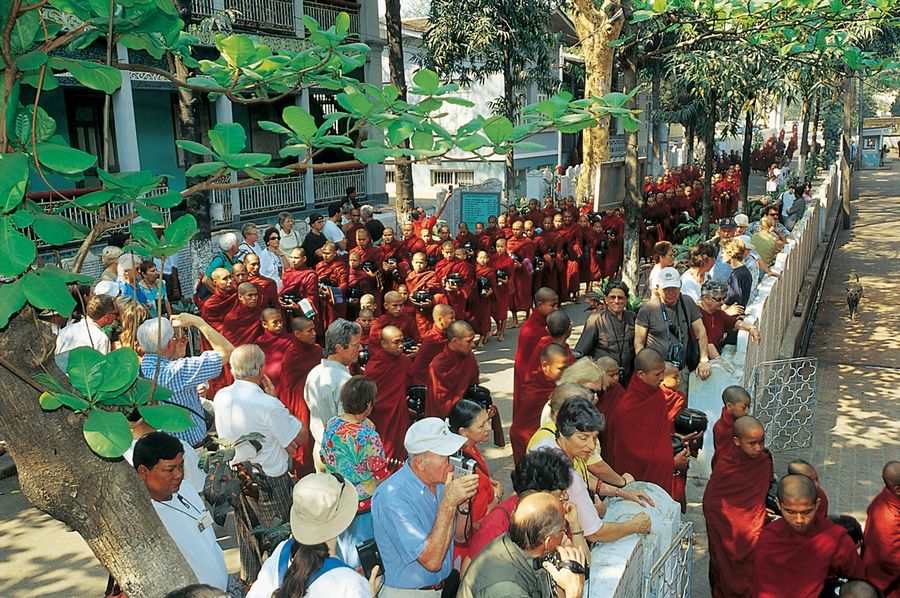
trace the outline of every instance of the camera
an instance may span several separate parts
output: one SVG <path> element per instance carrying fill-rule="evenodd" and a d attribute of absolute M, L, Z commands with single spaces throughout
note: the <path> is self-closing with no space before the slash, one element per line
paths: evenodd
<path fill-rule="evenodd" d="M 409 353 L 415 348 L 417 344 L 414 339 L 403 339 L 403 353 Z"/>
<path fill-rule="evenodd" d="M 407 388 L 407 407 L 416 414 L 416 420 L 424 416 L 426 397 L 426 386 L 422 385 L 415 385 Z"/>
<path fill-rule="evenodd" d="M 551 562 L 557 569 L 568 569 L 577 575 L 583 575 L 587 581 L 589 578 L 589 567 L 572 560 L 563 561 L 558 552 L 555 550 L 550 553 L 541 557 L 537 557 L 533 558 L 533 570 L 539 570 L 543 569 L 543 562 Z"/>
<path fill-rule="evenodd" d="M 378 546 L 373 538 L 367 540 L 360 544 L 356 545 L 358 556 L 364 572 L 364 575 L 368 580 L 374 567 L 378 565 L 382 574 L 384 573 L 384 567 Z"/>
<path fill-rule="evenodd" d="M 671 342 L 667 353 L 666 360 L 670 362 L 678 368 L 680 369 L 684 359 L 684 351 L 685 347 L 683 343 L 679 342 Z"/>
<path fill-rule="evenodd" d="M 460 452 L 449 457 L 449 461 L 453 468 L 453 473 L 454 479 L 467 475 L 474 474 L 476 462 L 474 458 L 470 457 Z"/>
<path fill-rule="evenodd" d="M 364 369 L 370 357 L 369 352 L 369 346 L 366 344 L 361 344 L 359 350 L 357 362 L 358 366 Z"/>

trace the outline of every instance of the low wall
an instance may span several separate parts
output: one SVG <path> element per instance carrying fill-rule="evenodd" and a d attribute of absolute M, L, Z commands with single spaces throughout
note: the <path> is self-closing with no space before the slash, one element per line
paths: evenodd
<path fill-rule="evenodd" d="M 739 332 L 736 346 L 726 347 L 721 358 L 712 362 L 712 376 L 703 382 L 693 373 L 689 385 L 689 406 L 704 411 L 709 419 L 709 428 L 704 437 L 704 443 L 695 463 L 691 464 L 690 475 L 694 483 L 704 484 L 710 473 L 713 450 L 712 427 L 719 417 L 723 404 L 721 398 L 722 390 L 731 385 L 750 386 L 754 368 L 761 363 L 778 359 L 788 325 L 798 308 L 798 297 L 814 255 L 825 238 L 825 224 L 827 216 L 835 202 L 839 200 L 841 178 L 839 158 L 823 177 L 814 182 L 813 200 L 801 220 L 795 225 L 790 242 L 776 258 L 773 270 L 781 275 L 778 279 L 767 275 L 758 286 L 745 311 L 745 321 L 757 327 L 762 337 L 759 343 L 751 342 L 746 332 Z"/>

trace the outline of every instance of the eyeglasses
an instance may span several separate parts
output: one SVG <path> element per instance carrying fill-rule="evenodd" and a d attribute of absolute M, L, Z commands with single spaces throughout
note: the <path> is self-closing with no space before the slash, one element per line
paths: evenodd
<path fill-rule="evenodd" d="M 719 303 L 725 302 L 724 301 L 726 297 L 724 296 L 709 296 L 709 298 Z"/>
<path fill-rule="evenodd" d="M 625 296 L 613 295 L 608 295 L 607 298 L 608 300 L 613 301 L 622 302 L 626 301 L 626 297 Z"/>
<path fill-rule="evenodd" d="M 268 238 L 268 241 L 275 240 L 280 240 L 280 238 L 282 237 L 273 235 Z"/>

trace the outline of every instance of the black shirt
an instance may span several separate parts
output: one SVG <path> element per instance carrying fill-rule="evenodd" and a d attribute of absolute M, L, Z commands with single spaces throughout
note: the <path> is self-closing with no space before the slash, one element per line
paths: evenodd
<path fill-rule="evenodd" d="M 310 267 L 315 268 L 316 264 L 322 260 L 322 258 L 314 252 L 323 247 L 327 241 L 324 235 L 317 233 L 313 230 L 310 230 L 307 234 L 301 246 L 305 251 L 307 258 L 307 263 Z"/>
<path fill-rule="evenodd" d="M 383 223 L 378 219 L 373 217 L 372 219 L 364 223 L 365 228 L 369 234 L 373 243 L 381 241 L 385 227 Z"/>

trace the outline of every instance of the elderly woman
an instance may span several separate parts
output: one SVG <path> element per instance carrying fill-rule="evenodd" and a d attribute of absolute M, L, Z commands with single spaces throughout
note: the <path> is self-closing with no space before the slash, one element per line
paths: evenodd
<path fill-rule="evenodd" d="M 701 313 L 703 323 L 706 328 L 709 345 L 708 349 L 710 359 L 720 358 L 720 350 L 728 334 L 735 330 L 745 330 L 755 342 L 759 342 L 761 338 L 759 331 L 753 326 L 742 321 L 736 316 L 730 315 L 723 310 L 724 303 L 728 288 L 726 284 L 718 281 L 708 281 L 703 285 L 701 300 L 697 303 Z"/>
<path fill-rule="evenodd" d="M 749 252 L 741 239 L 733 238 L 722 242 L 722 250 L 724 258 L 731 267 L 731 272 L 728 279 L 728 288 L 725 298 L 725 304 L 730 306 L 737 304 L 744 308 L 748 304 L 753 289 L 754 281 L 753 276 L 749 269 L 744 263 L 744 258 Z"/>
<path fill-rule="evenodd" d="M 767 215 L 762 218 L 759 223 L 759 230 L 752 235 L 751 240 L 757 252 L 765 263 L 770 266 L 774 263 L 775 257 L 784 245 L 779 246 L 780 241 L 774 229 L 775 225 L 775 220 L 773 216 Z"/>
<path fill-rule="evenodd" d="M 607 283 L 604 293 L 606 308 L 591 315 L 588 319 L 574 351 L 577 356 L 587 356 L 595 359 L 605 356 L 612 357 L 623 369 L 625 379 L 623 385 L 633 369 L 634 351 L 635 313 L 627 309 L 627 302 L 630 288 L 621 280 L 612 280 Z"/>
<path fill-rule="evenodd" d="M 343 413 L 330 419 L 323 434 L 320 452 L 321 459 L 329 473 L 339 474 L 355 487 L 358 494 L 358 507 L 356 516 L 351 525 L 337 538 L 337 555 L 354 568 L 361 567 L 356 546 L 373 537 L 374 533 L 371 511 L 371 498 L 378 484 L 390 475 L 381 438 L 368 418 L 372 411 L 376 395 L 376 383 L 364 376 L 352 376 L 341 389 L 340 397 Z"/>
<path fill-rule="evenodd" d="M 564 401 L 557 417 L 557 429 L 554 437 L 540 440 L 531 450 L 549 448 L 561 452 L 565 457 L 572 473 L 572 483 L 566 491 L 570 500 L 576 507 L 580 526 L 587 541 L 592 542 L 600 541 L 609 542 L 633 533 L 650 533 L 650 520 L 646 513 L 641 513 L 629 520 L 621 522 L 603 522 L 600 516 L 606 511 L 602 503 L 595 500 L 595 496 L 584 479 L 576 470 L 576 459 L 583 461 L 589 458 L 593 452 L 599 435 L 605 428 L 604 416 L 599 413 L 591 401 L 580 397 L 575 397 Z M 611 495 L 620 496 L 623 491 L 616 487 Z"/>
<path fill-rule="evenodd" d="M 278 214 L 278 221 L 277 230 L 280 235 L 280 250 L 289 255 L 292 249 L 299 247 L 302 243 L 302 239 L 299 232 L 294 229 L 294 216 L 288 212 L 282 212 Z"/>
<path fill-rule="evenodd" d="M 120 290 L 120 294 L 118 300 L 121 306 L 129 298 L 135 301 L 146 308 L 150 311 L 152 303 L 151 299 L 141 288 L 139 284 L 139 277 L 138 270 L 141 262 L 141 258 L 132 253 L 121 254 L 118 260 L 117 268 L 118 276 L 116 281 Z"/>
<path fill-rule="evenodd" d="M 117 265 L 119 257 L 123 254 L 123 249 L 112 245 L 108 245 L 102 250 L 101 259 L 104 269 L 101 273 L 97 281 L 106 281 L 115 282 L 117 278 Z"/>
<path fill-rule="evenodd" d="M 717 251 L 714 245 L 704 242 L 694 246 L 689 250 L 687 261 L 689 267 L 681 276 L 681 293 L 697 302 L 700 298 L 701 286 L 705 278 L 706 273 L 712 270 L 717 256 Z"/>

